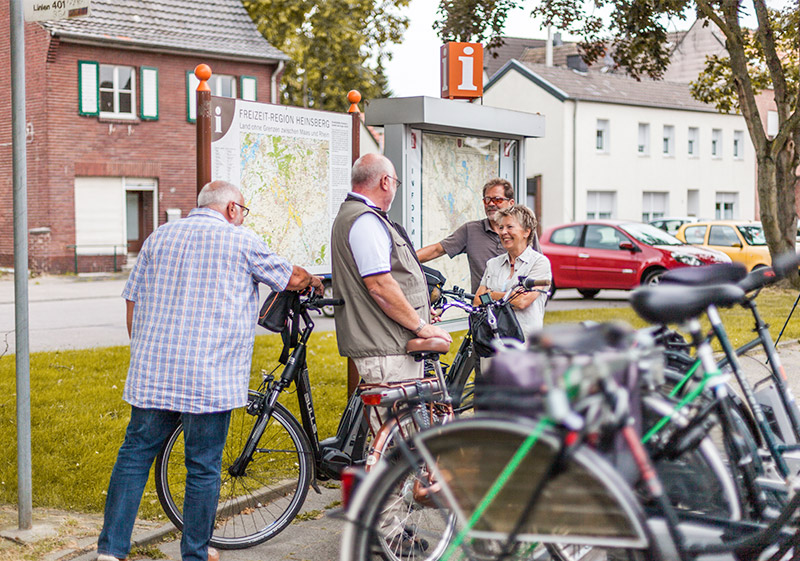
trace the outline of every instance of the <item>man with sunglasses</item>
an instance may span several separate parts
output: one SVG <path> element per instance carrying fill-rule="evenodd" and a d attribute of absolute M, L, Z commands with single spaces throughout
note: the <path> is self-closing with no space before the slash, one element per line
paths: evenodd
<path fill-rule="evenodd" d="M 124 560 L 129 554 L 131 533 L 150 468 L 164 441 L 182 421 L 187 469 L 181 554 L 183 561 L 219 560 L 218 552 L 208 547 L 214 526 L 221 479 L 221 459 L 232 409 L 246 405 L 258 306 L 258 283 L 263 283 L 273 290 L 302 290 L 311 287 L 322 294 L 322 280 L 277 255 L 252 231 L 240 227 L 249 212 L 240 191 L 229 182 L 213 181 L 202 188 L 195 208 L 183 219 L 160 226 L 146 239 L 122 294 L 127 303 L 127 324 L 131 341 L 130 362 L 123 397 L 132 407 L 127 431 L 112 472 L 106 500 L 103 529 L 98 541 L 98 561 Z"/>
<path fill-rule="evenodd" d="M 506 179 L 492 178 L 484 185 L 482 200 L 486 218 L 465 223 L 445 239 L 417 250 L 417 256 L 420 262 L 424 263 L 446 254 L 451 258 L 466 252 L 469 264 L 471 280 L 471 290 L 473 294 L 478 288 L 488 260 L 492 258 L 507 253 L 499 238 L 497 218 L 498 211 L 515 205 L 513 186 Z M 540 251 L 537 237 L 535 238 L 533 247 L 536 251 Z"/>

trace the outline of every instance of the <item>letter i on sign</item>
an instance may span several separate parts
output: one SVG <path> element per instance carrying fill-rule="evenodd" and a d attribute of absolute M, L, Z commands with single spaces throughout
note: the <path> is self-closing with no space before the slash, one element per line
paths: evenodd
<path fill-rule="evenodd" d="M 450 42 L 442 46 L 441 53 L 442 71 L 441 75 L 442 81 L 442 98 L 463 99 L 480 97 L 483 93 L 483 46 L 478 43 L 466 43 Z"/>

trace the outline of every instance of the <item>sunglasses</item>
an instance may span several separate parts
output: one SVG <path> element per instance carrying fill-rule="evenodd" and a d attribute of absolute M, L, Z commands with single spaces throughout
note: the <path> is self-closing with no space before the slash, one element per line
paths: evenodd
<path fill-rule="evenodd" d="M 510 198 L 502 197 L 484 197 L 483 200 L 484 204 L 488 205 L 491 204 L 495 204 L 495 205 L 511 200 Z"/>

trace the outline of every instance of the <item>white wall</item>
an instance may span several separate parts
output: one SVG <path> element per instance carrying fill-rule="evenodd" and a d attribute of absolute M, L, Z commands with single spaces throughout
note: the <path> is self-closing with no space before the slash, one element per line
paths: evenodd
<path fill-rule="evenodd" d="M 562 102 L 516 71 L 509 71 L 485 93 L 484 104 L 545 115 L 546 131 L 544 138 L 528 140 L 526 171 L 528 177 L 542 174 L 542 225 L 546 227 L 586 218 L 586 192 L 593 190 L 617 191 L 617 206 L 615 218 L 642 220 L 642 192 L 647 191 L 669 192 L 669 215 L 687 215 L 687 190 L 699 189 L 699 215 L 713 219 L 716 192 L 738 192 L 738 218 L 754 219 L 755 181 L 755 158 L 743 117 L 702 112 L 652 108 L 579 101 Z M 609 153 L 598 153 L 595 147 L 597 119 L 606 119 L 610 122 Z M 639 122 L 650 124 L 650 156 L 640 156 L 637 152 Z M 662 155 L 662 133 L 664 124 L 674 126 L 675 136 L 674 156 Z M 687 156 L 688 127 L 699 127 L 699 154 L 697 158 Z M 715 128 L 722 129 L 722 158 L 711 159 L 711 131 Z M 744 132 L 743 159 L 733 159 L 733 130 Z M 576 178 L 573 186 L 573 134 L 576 134 Z M 573 218 L 572 188 L 577 194 Z M 577 117 L 573 133 L 573 113 Z"/>

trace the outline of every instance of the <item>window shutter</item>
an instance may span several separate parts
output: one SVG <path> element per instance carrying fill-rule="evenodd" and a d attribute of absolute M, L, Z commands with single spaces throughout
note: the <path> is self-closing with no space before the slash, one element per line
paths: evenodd
<path fill-rule="evenodd" d="M 99 63 L 91 61 L 78 61 L 78 78 L 79 100 L 79 114 L 84 115 L 95 116 L 99 115 Z"/>
<path fill-rule="evenodd" d="M 193 71 L 187 71 L 186 75 L 187 77 L 187 121 L 194 123 L 196 120 L 196 92 L 199 82 Z"/>
<path fill-rule="evenodd" d="M 159 116 L 158 111 L 158 69 L 151 67 L 141 67 L 140 72 L 140 116 L 142 120 L 157 120 Z"/>
<path fill-rule="evenodd" d="M 244 100 L 253 101 L 257 101 L 257 80 L 255 77 L 247 76 L 242 76 L 240 80 L 241 98 Z"/>

